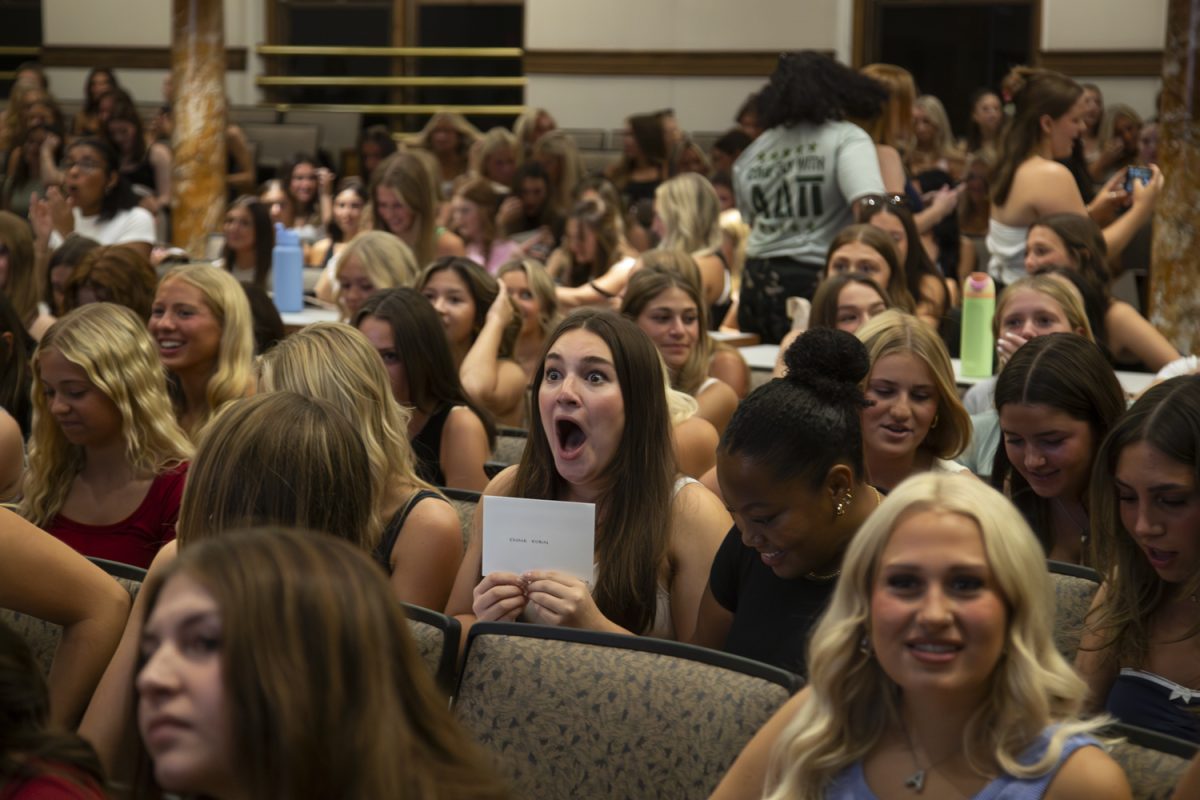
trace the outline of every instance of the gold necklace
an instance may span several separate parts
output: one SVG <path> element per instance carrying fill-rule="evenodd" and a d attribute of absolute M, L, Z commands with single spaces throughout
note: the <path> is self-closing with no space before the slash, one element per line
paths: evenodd
<path fill-rule="evenodd" d="M 841 573 L 841 568 L 837 567 L 832 572 L 825 574 L 819 574 L 811 570 L 804 575 L 804 578 L 810 581 L 818 583 L 827 583 L 839 577 Z"/>

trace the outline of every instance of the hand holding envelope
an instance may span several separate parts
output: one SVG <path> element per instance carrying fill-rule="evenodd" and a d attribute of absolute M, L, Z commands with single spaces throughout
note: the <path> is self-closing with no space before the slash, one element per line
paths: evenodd
<path fill-rule="evenodd" d="M 528 607 L 527 619 L 534 622 L 592 628 L 602 616 L 592 600 L 590 590 L 594 562 L 595 506 L 590 504 L 488 496 L 483 499 L 483 579 L 474 590 L 473 611 L 479 620 L 516 621 Z"/>
<path fill-rule="evenodd" d="M 592 597 L 589 584 L 573 576 L 558 571 L 535 570 L 526 573 L 522 576 L 526 582 L 527 620 L 535 623 L 597 630 L 605 628 L 607 621 L 596 605 Z"/>
<path fill-rule="evenodd" d="M 487 573 L 473 591 L 472 611 L 479 621 L 516 621 L 525 609 L 527 601 L 525 582 L 520 576 L 509 572 Z"/>

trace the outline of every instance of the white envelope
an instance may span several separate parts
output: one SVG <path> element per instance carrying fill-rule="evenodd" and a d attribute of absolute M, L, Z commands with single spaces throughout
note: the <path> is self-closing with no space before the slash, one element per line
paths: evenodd
<path fill-rule="evenodd" d="M 485 495 L 483 499 L 483 540 L 482 573 L 511 572 L 519 575 L 530 570 L 557 570 L 574 576 L 589 583 L 593 581 L 595 525 L 595 505 L 590 503 L 561 502 Z"/>

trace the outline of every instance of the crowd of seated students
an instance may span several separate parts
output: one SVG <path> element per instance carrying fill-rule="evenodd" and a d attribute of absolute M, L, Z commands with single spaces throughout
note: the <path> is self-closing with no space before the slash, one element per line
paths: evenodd
<path fill-rule="evenodd" d="M 0 494 L 17 512 L 0 512 L 0 605 L 65 625 L 62 648 L 46 682 L 16 643 L 0 665 L 0 714 L 21 736 L 0 735 L 0 799 L 7 783 L 72 787 L 78 797 L 104 797 L 110 779 L 180 795 L 507 797 L 508 789 L 435 698 L 395 600 L 475 621 L 517 621 L 680 640 L 771 663 L 812 680 L 751 742 L 716 792 L 719 797 L 852 797 L 1020 786 L 1040 797 L 1129 797 L 1126 779 L 1096 744 L 1108 716 L 1200 744 L 1200 376 L 1171 377 L 1131 404 L 1114 369 L 1161 370 L 1181 354 L 1133 305 L 1112 297 L 1117 258 L 1150 221 L 1165 176 L 1139 149 L 1139 115 L 1054 71 L 1017 67 L 999 88 L 976 91 L 958 140 L 941 104 L 895 64 L 852 70 L 819 53 L 785 53 L 769 82 L 734 115 L 737 124 L 703 153 L 669 110 L 627 116 L 621 156 L 601 175 L 587 175 L 577 145 L 547 109 L 531 109 L 511 127 L 479 131 L 458 114 L 439 113 L 411 137 L 367 127 L 357 144 L 359 175 L 339 176 L 316 154 L 298 154 L 253 195 L 240 176 L 224 216 L 221 259 L 154 270 L 160 226 L 170 207 L 169 101 L 151 130 L 110 69 L 89 72 L 82 111 L 68 125 L 36 68 L 24 68 L 3 116 L 0 243 Z M 483 514 L 477 510 L 465 542 L 449 491 L 596 504 L 592 580 L 552 570 L 483 573 Z M 286 336 L 269 300 L 275 225 L 295 230 L 338 318 Z M 960 400 L 954 372 L 963 269 L 995 280 L 997 374 Z M 1092 566 L 1102 579 L 1073 669 L 1051 645 L 1047 559 Z M 780 346 L 774 378 L 754 389 L 744 358 L 719 338 L 730 331 Z M 84 556 L 149 568 L 133 606 Z M 338 751 L 310 736 L 316 719 L 349 742 L 378 736 L 396 748 L 379 758 Z M 498 424 L 526 431 L 519 462 L 494 471 Z M 180 745 L 173 724 L 211 749 L 205 760 Z M 263 731 L 298 729 L 268 754 Z M 1145 165 L 1151 178 L 1126 184 L 1127 168 Z"/>

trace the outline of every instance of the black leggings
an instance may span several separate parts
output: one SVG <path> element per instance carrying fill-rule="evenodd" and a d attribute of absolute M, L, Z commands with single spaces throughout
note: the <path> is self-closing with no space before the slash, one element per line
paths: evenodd
<path fill-rule="evenodd" d="M 737 316 L 739 329 L 743 332 L 758 334 L 764 343 L 779 343 L 792 326 L 785 309 L 788 297 L 799 297 L 812 300 L 823 267 L 783 257 L 765 258 L 748 258 L 743 272 Z"/>

